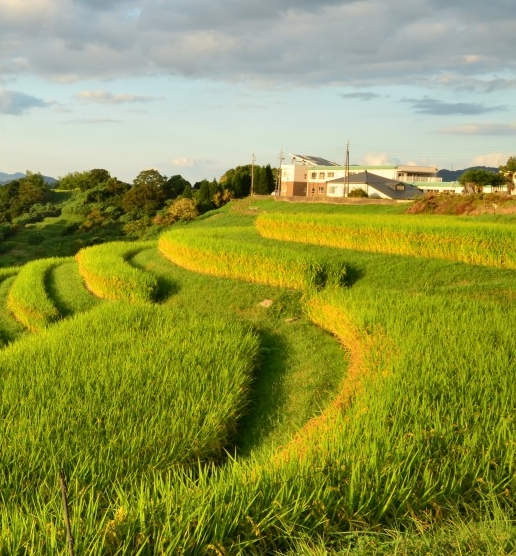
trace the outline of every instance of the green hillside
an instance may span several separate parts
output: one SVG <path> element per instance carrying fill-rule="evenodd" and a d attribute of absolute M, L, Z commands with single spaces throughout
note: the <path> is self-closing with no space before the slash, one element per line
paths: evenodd
<path fill-rule="evenodd" d="M 37 226 L 44 239 L 32 253 L 11 253 L 0 273 L 0 392 L 4 434 L 0 444 L 0 554 L 69 554 L 58 477 L 62 468 L 68 481 L 68 505 L 76 555 L 231 555 L 516 554 L 515 499 L 516 476 L 515 381 L 516 325 L 513 230 L 509 216 L 465 217 L 403 214 L 404 206 L 291 204 L 269 200 L 244 199 L 185 223 L 154 228 L 156 239 L 71 246 L 52 252 L 64 223 L 47 218 Z"/>

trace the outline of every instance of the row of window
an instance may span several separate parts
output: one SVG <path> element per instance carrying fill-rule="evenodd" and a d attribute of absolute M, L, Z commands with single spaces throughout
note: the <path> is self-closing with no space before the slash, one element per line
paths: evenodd
<path fill-rule="evenodd" d="M 328 171 L 330 172 L 319 172 L 317 177 L 317 172 L 312 172 L 311 175 L 311 179 L 321 179 L 334 178 L 335 176 L 334 172 L 332 171 Z"/>

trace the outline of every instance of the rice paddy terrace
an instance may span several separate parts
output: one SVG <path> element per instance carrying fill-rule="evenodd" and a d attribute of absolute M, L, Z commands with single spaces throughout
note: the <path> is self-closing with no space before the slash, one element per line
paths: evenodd
<path fill-rule="evenodd" d="M 108 243 L 82 249 L 74 258 L 48 258 L 0 270 L 0 407 L 3 429 L 0 441 L 0 555 L 69 555 L 59 483 L 59 470 L 65 471 L 74 550 L 77 555 L 396 554 L 516 554 L 515 499 L 516 318 L 515 235 L 512 220 L 405 215 L 377 207 L 298 207 L 272 201 L 235 202 L 192 223 L 168 228 L 157 241 Z"/>

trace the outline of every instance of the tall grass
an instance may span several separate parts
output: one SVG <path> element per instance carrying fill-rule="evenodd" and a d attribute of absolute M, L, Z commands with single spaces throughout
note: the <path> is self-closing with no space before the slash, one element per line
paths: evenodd
<path fill-rule="evenodd" d="M 153 243 L 137 242 L 130 243 L 118 242 L 112 242 L 82 249 L 75 255 L 79 265 L 79 271 L 89 290 L 99 297 L 112 300 L 137 301 L 152 301 L 158 290 L 158 282 L 154 276 L 133 266 L 128 262 L 130 258 L 142 249 Z"/>
<path fill-rule="evenodd" d="M 301 242 L 356 250 L 424 257 L 433 257 L 504 268 L 516 269 L 516 229 L 499 223 L 481 222 L 451 217 L 370 214 L 350 215 L 261 213 L 256 220 L 256 226 L 262 236 L 287 241 Z"/>
<path fill-rule="evenodd" d="M 44 504 L 51 498 L 59 466 L 64 465 L 73 484 L 105 502 L 124 486 L 134 487 L 135 482 L 151 480 L 155 474 L 165 476 L 178 466 L 221 458 L 234 437 L 238 420 L 245 411 L 258 350 L 258 339 L 245 324 L 218 318 L 207 319 L 161 307 L 113 302 L 104 304 L 58 324 L 50 331 L 18 341 L 0 352 L 0 410 L 3 417 L 3 432 L 0 442 L 0 494 L 6 506 L 15 512 L 34 502 Z M 39 535 L 38 543 L 48 542 Z"/>
<path fill-rule="evenodd" d="M 0 345 L 3 345 L 11 341 L 23 331 L 23 327 L 19 322 L 15 320 L 13 316 L 7 308 L 7 296 L 17 273 L 20 271 L 19 267 L 12 267 L 10 268 L 0 269 Z"/>
<path fill-rule="evenodd" d="M 0 363 L 6 432 L 0 452 L 3 462 L 2 497 L 7 503 L 0 542 L 5 553 L 66 553 L 64 534 L 59 522 L 59 507 L 48 477 L 56 472 L 58 458 L 69 462 L 71 508 L 78 551 L 89 554 L 214 554 L 236 554 L 351 553 L 425 553 L 432 550 L 432 537 L 441 553 L 457 545 L 457 554 L 478 546 L 496 554 L 511 546 L 506 537 L 462 539 L 459 520 L 504 523 L 503 535 L 514 535 L 516 469 L 514 364 L 516 313 L 512 301 L 516 296 L 516 285 L 512 271 L 344 249 L 337 254 L 353 278 L 351 287 L 316 289 L 305 281 L 299 298 L 313 322 L 336 336 L 350 354 L 349 370 L 332 404 L 310 421 L 282 448 L 221 461 L 220 455 L 235 433 L 238 417 L 227 414 L 238 398 L 240 415 L 249 399 L 250 361 L 256 362 L 256 339 L 252 333 L 244 355 L 244 387 L 225 381 L 233 372 L 222 372 L 213 380 L 210 353 L 232 364 L 248 328 L 227 329 L 229 314 L 219 322 L 207 307 L 206 281 L 195 281 L 190 296 L 181 304 L 180 272 L 170 274 L 169 287 L 177 293 L 165 302 L 172 309 L 142 305 L 107 304 L 52 328 L 53 333 L 22 341 L 0 352 Z M 260 261 L 236 258 L 238 240 L 246 243 L 241 252 L 264 255 L 278 243 L 261 240 L 252 231 L 219 225 L 210 230 L 208 217 L 200 227 L 165 233 L 161 240 L 175 257 L 185 248 L 184 260 L 216 275 L 224 257 L 233 261 L 235 278 Z M 183 392 L 192 392 L 191 404 L 178 408 L 186 423 L 179 436 L 187 441 L 175 451 L 167 429 L 171 423 L 161 416 Z M 183 380 L 165 370 L 172 346 L 181 345 L 179 360 L 191 355 L 192 343 L 203 348 L 191 368 L 200 369 Z M 188 452 L 197 440 L 198 416 L 208 414 L 233 395 L 198 449 Z M 221 441 L 212 441 L 220 423 L 232 424 Z M 334 250 L 318 247 L 318 260 L 334 260 Z M 35 375 L 19 372 L 33 360 L 42 361 Z M 404 545 L 402 535 L 417 528 L 424 533 Z M 203 310 L 188 317 L 178 308 L 199 304 Z M 295 248 L 298 257 L 313 260 L 313 248 Z M 212 324 L 218 341 L 196 335 Z M 40 467 L 49 446 L 57 447 L 53 459 Z M 72 406 L 71 420 L 66 427 L 60 423 Z M 133 263 L 147 268 L 141 252 Z M 208 401 L 204 409 L 196 409 L 198 397 Z M 73 383 L 60 377 L 69 368 Z M 235 304 L 239 317 L 251 314 Z M 58 377 L 60 384 L 57 391 L 48 385 Z M 209 392 L 219 386 L 217 380 L 229 390 Z M 158 392 L 154 386 L 168 380 Z M 456 545 L 449 538 L 457 533 Z M 203 463 L 202 458 L 220 461 Z"/>
<path fill-rule="evenodd" d="M 293 248 L 273 242 L 257 241 L 251 229 L 234 227 L 230 228 L 210 229 L 210 233 L 203 233 L 190 227 L 166 232 L 160 237 L 158 244 L 161 251 L 169 260 L 189 270 L 220 276 L 283 287 L 305 290 L 330 285 L 343 284 L 346 271 L 344 263 L 337 259 Z"/>
<path fill-rule="evenodd" d="M 61 316 L 56 306 L 48 294 L 46 286 L 50 272 L 57 266 L 62 263 L 64 259 L 54 258 L 40 259 L 28 263 L 21 268 L 8 294 L 7 306 L 17 320 L 32 332 L 39 332 L 44 329 L 50 324 L 58 320 Z"/>
<path fill-rule="evenodd" d="M 53 269 L 48 278 L 47 288 L 49 293 L 60 313 L 64 316 L 68 316 L 88 310 L 101 302 L 98 298 L 88 291 L 79 272 L 77 261 L 70 257 Z"/>

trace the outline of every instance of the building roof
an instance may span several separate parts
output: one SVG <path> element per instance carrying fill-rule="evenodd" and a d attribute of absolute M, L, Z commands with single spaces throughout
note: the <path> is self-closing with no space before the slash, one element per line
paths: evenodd
<path fill-rule="evenodd" d="M 394 180 L 366 171 L 355 174 L 348 175 L 348 183 L 352 185 L 360 185 L 364 184 L 393 199 L 412 199 L 424 193 L 419 188 L 401 181 Z M 345 177 L 341 177 L 333 180 L 328 181 L 328 183 L 337 184 L 345 184 Z"/>
<path fill-rule="evenodd" d="M 338 166 L 338 164 L 334 162 L 329 161 L 323 158 L 314 156 L 301 155 L 291 154 L 292 159 L 296 161 L 306 165 L 327 166 Z"/>

